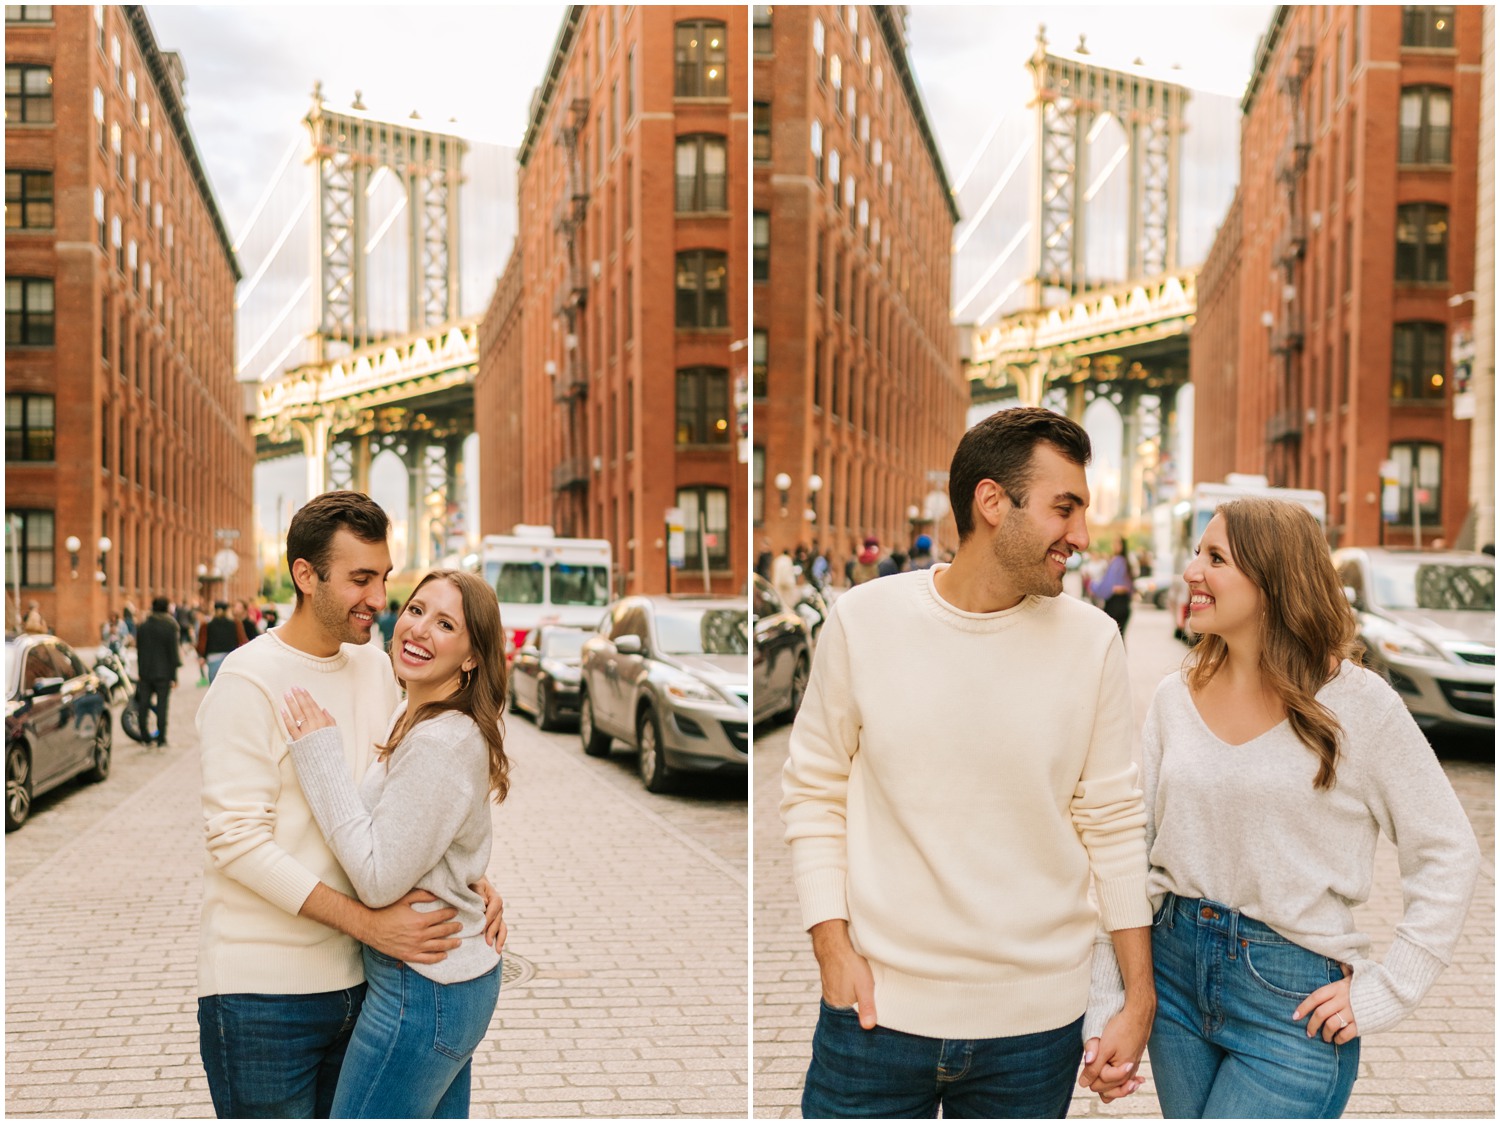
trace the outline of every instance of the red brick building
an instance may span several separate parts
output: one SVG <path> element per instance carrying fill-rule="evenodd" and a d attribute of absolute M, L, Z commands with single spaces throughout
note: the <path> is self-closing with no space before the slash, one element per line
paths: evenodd
<path fill-rule="evenodd" d="M 1454 418 L 1452 344 L 1472 323 L 1482 9 L 1477 7 L 1281 6 L 1262 42 L 1244 100 L 1240 194 L 1206 266 L 1192 348 L 1192 379 L 1196 390 L 1195 473 L 1200 480 L 1221 479 L 1229 471 L 1264 473 L 1276 484 L 1322 489 L 1328 497 L 1329 540 L 1337 545 L 1410 544 L 1414 474 L 1424 542 L 1457 536 L 1468 507 L 1469 421 Z M 1402 486 L 1396 523 L 1381 526 L 1381 465 L 1393 460 Z"/>
<path fill-rule="evenodd" d="M 551 388 L 523 378 L 521 322 L 522 314 L 522 260 L 519 247 L 512 255 L 479 325 L 478 342 L 479 357 L 474 386 L 476 432 L 480 435 L 483 481 L 480 490 L 480 527 L 485 534 L 505 533 L 516 524 L 527 522 L 523 483 L 528 453 L 522 418 L 546 411 L 529 409 L 526 395 L 547 394 Z"/>
<path fill-rule="evenodd" d="M 713 591 L 741 592 L 748 574 L 746 463 L 742 462 L 734 399 L 749 329 L 746 200 L 748 89 L 745 9 L 739 6 L 570 7 L 537 98 L 518 160 L 519 236 L 506 278 L 480 332 L 497 344 L 483 350 L 476 394 L 485 492 L 505 497 L 484 508 L 483 533 L 505 532 L 514 521 L 553 525 L 561 534 L 607 538 L 614 548 L 621 592 L 660 592 L 668 585 L 667 514 L 679 508 L 686 520 L 687 566 L 672 577 L 673 590 L 702 591 L 702 553 L 706 549 Z M 514 479 L 498 478 L 507 440 L 522 446 Z M 518 436 L 511 440 L 507 411 L 519 415 Z"/>
<path fill-rule="evenodd" d="M 201 573 L 212 579 L 215 555 L 228 547 L 241 555 L 236 577 L 202 583 L 210 596 L 250 595 L 257 582 L 251 551 L 254 447 L 242 387 L 234 381 L 233 311 L 238 265 L 186 121 L 180 58 L 159 50 L 144 8 L 137 6 L 6 6 L 6 509 L 10 528 L 6 554 L 7 599 L 36 600 L 55 632 L 78 644 L 96 644 L 106 614 L 131 600 L 142 615 L 155 594 L 181 599 L 199 595 Z"/>
<path fill-rule="evenodd" d="M 918 531 L 934 531 L 942 545 L 957 546 L 951 520 L 935 525 L 920 518 L 927 493 L 942 488 L 954 447 L 964 431 L 970 391 L 961 375 L 950 318 L 950 246 L 958 212 L 906 56 L 903 6 L 814 6 L 754 7 L 755 103 L 753 107 L 755 332 L 752 343 L 754 432 L 752 520 L 774 551 L 817 539 L 840 555 L 871 532 L 887 547 L 905 549 Z M 790 483 L 784 493 L 775 483 L 783 473 Z"/>

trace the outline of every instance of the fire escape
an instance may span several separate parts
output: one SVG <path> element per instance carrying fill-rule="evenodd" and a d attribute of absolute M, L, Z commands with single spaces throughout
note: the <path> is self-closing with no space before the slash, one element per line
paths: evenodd
<path fill-rule="evenodd" d="M 589 198 L 585 168 L 580 149 L 580 135 L 588 121 L 589 100 L 585 96 L 574 96 L 566 107 L 554 138 L 567 157 L 567 186 L 554 214 L 554 231 L 566 258 L 565 272 L 555 296 L 555 310 L 563 326 L 564 354 L 553 384 L 553 400 L 560 405 L 561 442 L 552 478 L 554 524 L 564 536 L 586 534 L 588 489 L 587 426 L 585 402 L 589 385 L 582 328 L 588 293 L 584 262 L 585 248 L 583 227 Z"/>
<path fill-rule="evenodd" d="M 1302 44 L 1293 50 L 1279 88 L 1290 105 L 1288 137 L 1276 166 L 1276 176 L 1283 193 L 1285 225 L 1275 251 L 1283 282 L 1278 313 L 1273 314 L 1271 326 L 1271 352 L 1280 360 L 1275 382 L 1275 407 L 1266 427 L 1268 474 L 1275 485 L 1296 486 L 1300 483 L 1300 449 L 1304 422 L 1301 405 L 1305 317 L 1303 288 L 1300 284 L 1307 237 L 1306 197 L 1303 182 L 1308 167 L 1311 144 L 1308 86 L 1314 63 L 1314 47 Z"/>

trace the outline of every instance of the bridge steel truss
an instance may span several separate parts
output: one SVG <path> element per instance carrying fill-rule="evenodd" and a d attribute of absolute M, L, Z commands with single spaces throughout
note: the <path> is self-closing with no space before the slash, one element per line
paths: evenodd
<path fill-rule="evenodd" d="M 367 194 L 373 173 L 383 167 L 399 178 L 407 194 L 407 221 L 410 323 L 415 329 L 445 323 L 459 315 L 459 189 L 462 181 L 461 164 L 468 146 L 461 137 L 408 124 L 388 122 L 329 109 L 315 90 L 313 107 L 304 121 L 311 135 L 312 160 L 316 163 L 320 270 L 318 335 L 325 344 L 335 340 L 355 349 L 371 343 L 365 246 L 368 231 Z"/>

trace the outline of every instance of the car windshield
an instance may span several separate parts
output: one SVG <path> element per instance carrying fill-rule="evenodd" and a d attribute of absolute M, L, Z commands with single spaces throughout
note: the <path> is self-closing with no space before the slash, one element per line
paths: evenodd
<path fill-rule="evenodd" d="M 748 614 L 743 608 L 703 609 L 674 608 L 657 612 L 656 631 L 663 652 L 672 655 L 743 655 L 749 652 Z"/>
<path fill-rule="evenodd" d="M 1426 562 L 1413 559 L 1381 561 L 1373 568 L 1373 600 L 1383 608 L 1395 610 L 1427 610 L 1494 611 L 1494 567 L 1486 565 L 1450 562 Z"/>
<path fill-rule="evenodd" d="M 551 597 L 553 604 L 562 605 L 603 607 L 609 603 L 609 575 L 607 566 L 563 563 L 555 563 L 552 568 L 551 583 Z"/>
<path fill-rule="evenodd" d="M 542 654 L 548 657 L 557 658 L 578 657 L 581 653 L 582 645 L 587 636 L 585 632 L 568 630 L 545 631 L 542 641 Z"/>
<path fill-rule="evenodd" d="M 503 604 L 542 604 L 544 588 L 544 565 L 540 562 L 486 562 L 485 567 L 485 580 L 494 588 L 498 601 Z"/>

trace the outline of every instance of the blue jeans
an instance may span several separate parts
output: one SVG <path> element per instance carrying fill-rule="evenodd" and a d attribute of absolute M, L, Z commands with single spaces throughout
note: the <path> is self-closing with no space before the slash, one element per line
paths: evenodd
<path fill-rule="evenodd" d="M 214 682 L 220 666 L 229 653 L 223 652 L 221 653 L 211 653 L 206 658 L 206 664 L 207 674 L 210 685 Z"/>
<path fill-rule="evenodd" d="M 801 1106 L 803 1118 L 934 1118 L 940 1105 L 945 1118 L 1061 1118 L 1066 1115 L 1082 1055 L 1082 1017 L 1058 1029 L 1018 1036 L 983 1039 L 945 1039 L 925 1037 L 882 1027 L 864 1031 L 853 1008 L 839 1010 L 822 1001 Z"/>
<path fill-rule="evenodd" d="M 367 996 L 347 1051 L 332 1108 L 334 1118 L 465 1118 L 469 1117 L 471 1057 L 485 1036 L 498 999 L 501 964 L 476 979 L 453 984 L 438 984 L 405 965 L 366 946 L 364 950 Z"/>
<path fill-rule="evenodd" d="M 1166 1118 L 1338 1118 L 1348 1102 L 1358 1070 L 1360 1039 L 1339 1046 L 1306 1034 L 1307 1019 L 1292 1022 L 1293 1012 L 1308 994 L 1344 976 L 1339 963 L 1288 941 L 1267 926 L 1221 904 L 1203 899 L 1183 899 L 1169 893 L 1153 925 L 1153 953 L 1158 1009 L 1149 1044 L 1151 1067 L 1163 1113 Z"/>
<path fill-rule="evenodd" d="M 353 988 L 307 995 L 229 994 L 199 998 L 200 1049 L 216 1114 L 219 1118 L 329 1118 L 342 1062 L 361 1007 L 366 985 Z"/>

